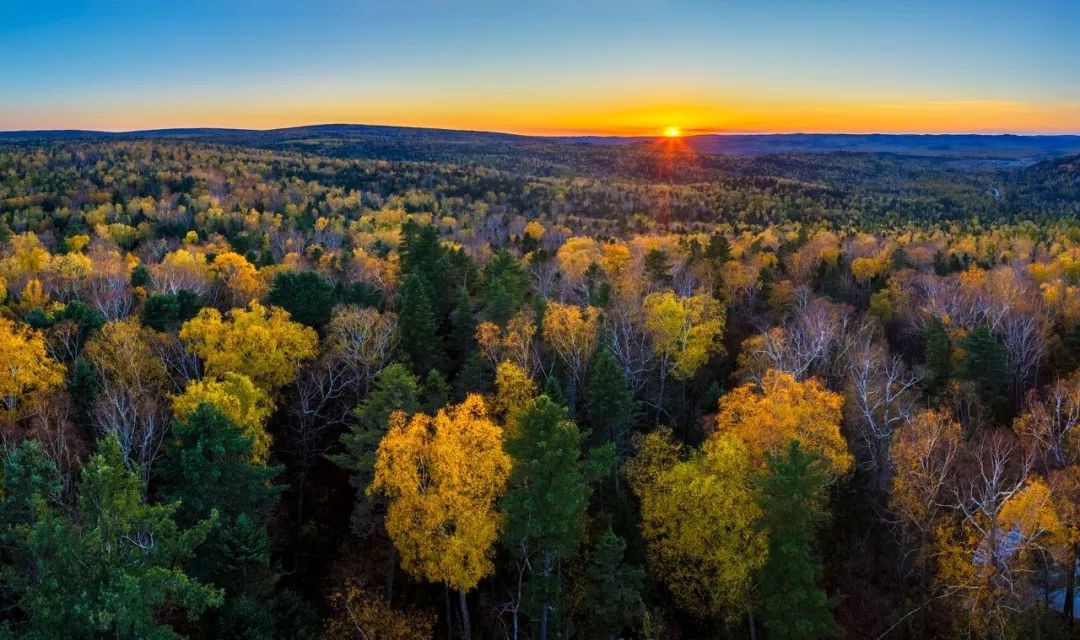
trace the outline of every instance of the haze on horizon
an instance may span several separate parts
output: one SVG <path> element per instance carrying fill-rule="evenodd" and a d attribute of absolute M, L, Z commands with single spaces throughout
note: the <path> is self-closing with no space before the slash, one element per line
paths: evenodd
<path fill-rule="evenodd" d="M 341 122 L 546 134 L 655 135 L 676 126 L 686 135 L 717 132 L 1080 133 L 1080 5 L 1063 0 L 1016 2 L 911 2 L 898 5 L 876 2 L 547 2 L 542 6 L 489 2 L 316 2 L 193 1 L 179 9 L 134 2 L 13 2 L 0 3 L 0 130 L 43 129 L 128 130 L 195 126 L 266 128 Z"/>

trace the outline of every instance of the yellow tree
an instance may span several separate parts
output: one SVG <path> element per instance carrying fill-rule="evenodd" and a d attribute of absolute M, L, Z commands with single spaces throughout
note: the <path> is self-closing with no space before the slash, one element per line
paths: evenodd
<path fill-rule="evenodd" d="M 238 307 L 246 305 L 251 301 L 259 298 L 266 292 L 267 286 L 255 266 L 250 263 L 243 255 L 230 251 L 217 254 L 209 270 L 220 282 L 224 288 L 225 301 L 229 306 Z"/>
<path fill-rule="evenodd" d="M 0 399 L 4 413 L 8 417 L 15 417 L 18 412 L 37 395 L 62 384 L 64 377 L 64 368 L 48 356 L 44 339 L 41 333 L 24 325 L 16 323 L 0 316 Z"/>
<path fill-rule="evenodd" d="M 764 375 L 760 385 L 749 383 L 742 385 L 721 398 L 716 419 L 717 433 L 733 435 L 743 441 L 757 466 L 765 465 L 765 453 L 780 454 L 794 439 L 805 449 L 819 453 L 828 464 L 834 475 L 843 475 L 851 469 L 854 460 L 840 431 L 843 400 L 841 396 L 826 389 L 815 378 L 799 382 L 789 374 L 770 369 Z"/>
<path fill-rule="evenodd" d="M 562 360 L 569 370 L 574 391 L 577 389 L 586 368 L 596 349 L 598 336 L 597 332 L 599 317 L 599 310 L 591 305 L 583 310 L 578 306 L 553 302 L 548 305 L 543 318 L 543 337 Z M 575 394 L 571 393 L 571 403 Z"/>
<path fill-rule="evenodd" d="M 658 409 L 663 406 L 665 383 L 669 376 L 679 380 L 689 380 L 714 355 L 723 350 L 719 340 L 723 331 L 725 319 L 721 305 L 707 293 L 684 297 L 677 296 L 672 290 L 648 295 L 643 302 L 645 329 L 649 335 L 660 364 L 660 383 L 656 405 Z"/>
<path fill-rule="evenodd" d="M 318 338 L 313 329 L 292 321 L 286 311 L 277 307 L 266 308 L 253 300 L 247 309 L 234 309 L 228 312 L 226 320 L 215 308 L 203 308 L 195 318 L 184 323 L 179 334 L 188 349 L 202 359 L 207 375 L 220 378 L 230 371 L 248 376 L 256 386 L 269 393 L 291 381 L 302 362 L 315 356 Z"/>
<path fill-rule="evenodd" d="M 420 413 L 408 420 L 402 412 L 393 413 L 389 429 L 377 449 L 374 479 L 368 490 L 369 494 L 382 493 L 389 499 L 385 521 L 386 529 L 400 556 L 402 568 L 413 577 L 443 584 L 459 593 L 466 638 L 470 634 L 465 594 L 493 570 L 492 549 L 504 519 L 495 504 L 505 489 L 512 461 L 502 448 L 502 430 L 490 419 L 482 396 L 471 394 L 462 403 L 442 409 L 433 417 Z"/>
<path fill-rule="evenodd" d="M 717 617 L 732 620 L 746 610 L 751 600 L 753 577 L 764 563 L 767 551 L 767 537 L 757 524 L 761 512 L 751 488 L 752 465 L 745 444 L 730 434 L 717 434 L 708 440 L 702 450 L 684 457 L 681 446 L 673 441 L 669 429 L 664 428 L 637 439 L 638 454 L 626 464 L 628 479 L 641 504 L 641 533 L 648 547 L 650 571 L 668 587 L 680 607 L 702 618 Z"/>
<path fill-rule="evenodd" d="M 497 366 L 495 380 L 495 393 L 491 403 L 492 414 L 503 422 L 506 431 L 513 432 L 516 428 L 516 420 L 517 416 L 537 394 L 537 385 L 525 370 L 510 361 L 504 361 Z"/>
<path fill-rule="evenodd" d="M 351 582 L 331 596 L 330 601 L 334 614 L 328 621 L 324 637 L 328 640 L 415 640 L 432 637 L 434 622 L 431 615 L 416 609 L 396 610 L 378 593 L 356 582 Z"/>
<path fill-rule="evenodd" d="M 204 403 L 211 404 L 234 424 L 242 428 L 243 434 L 251 440 L 251 457 L 256 464 L 265 464 L 269 457 L 272 438 L 264 426 L 273 410 L 273 403 L 266 393 L 254 385 L 248 377 L 238 373 L 226 372 L 221 379 L 211 378 L 188 381 L 183 393 L 173 398 L 173 412 L 176 419 L 185 420 Z"/>

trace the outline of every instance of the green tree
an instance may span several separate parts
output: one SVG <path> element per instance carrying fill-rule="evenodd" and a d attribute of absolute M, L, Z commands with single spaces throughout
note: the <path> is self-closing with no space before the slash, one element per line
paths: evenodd
<path fill-rule="evenodd" d="M 249 638 L 274 638 L 273 618 L 268 608 L 276 578 L 270 566 L 270 540 L 267 528 L 280 489 L 271 482 L 281 469 L 252 463 L 252 444 L 240 426 L 234 424 L 210 404 L 203 404 L 184 421 L 173 422 L 173 439 L 159 468 L 162 498 L 180 503 L 175 517 L 179 526 L 193 526 L 217 513 L 219 525 L 186 565 L 192 577 L 223 587 L 226 600 L 221 610 L 207 615 L 202 624 L 205 637 L 227 636 Z"/>
<path fill-rule="evenodd" d="M 112 434 L 105 439 L 82 472 L 76 493 L 77 505 L 72 515 L 46 503 L 42 496 L 35 499 L 35 522 L 20 528 L 21 542 L 33 563 L 32 571 L 17 581 L 18 607 L 26 614 L 26 637 L 48 639 L 124 638 L 173 639 L 182 637 L 160 615 L 165 606 L 185 611 L 190 620 L 196 619 L 207 609 L 221 605 L 222 592 L 189 576 L 182 567 L 216 526 L 217 513 L 187 529 L 179 527 L 173 518 L 180 504 L 160 505 L 144 503 L 142 486 L 138 474 L 126 469 L 118 439 Z"/>
<path fill-rule="evenodd" d="M 369 535 L 378 524 L 375 511 L 378 497 L 366 495 L 366 489 L 373 479 L 377 448 L 388 428 L 391 414 L 399 410 L 411 415 L 420 410 L 420 387 L 416 378 L 402 364 L 391 364 L 376 375 L 372 391 L 354 410 L 354 414 L 358 419 L 341 438 L 344 451 L 331 457 L 332 461 L 351 472 L 350 483 L 356 490 L 356 500 L 352 516 L 352 527 L 355 534 L 362 536 Z"/>
<path fill-rule="evenodd" d="M 526 273 L 517 260 L 506 249 L 500 249 L 484 267 L 482 294 L 489 319 L 503 326 L 523 304 L 528 284 Z"/>
<path fill-rule="evenodd" d="M 932 316 L 923 334 L 924 353 L 927 369 L 927 378 L 926 383 L 929 390 L 934 391 L 940 390 L 947 382 L 951 374 L 952 346 L 951 341 L 940 318 Z"/>
<path fill-rule="evenodd" d="M 329 322 L 335 299 L 335 285 L 316 271 L 304 271 L 281 271 L 274 278 L 267 299 L 270 304 L 281 307 L 288 311 L 292 319 L 309 326 L 319 328 Z"/>
<path fill-rule="evenodd" d="M 961 340 L 959 345 L 964 353 L 959 372 L 960 377 L 973 382 L 984 405 L 992 410 L 998 418 L 1002 417 L 1007 405 L 1008 391 L 1010 375 L 1007 364 L 1007 351 L 986 325 L 980 325 Z"/>
<path fill-rule="evenodd" d="M 584 390 L 585 406 L 585 415 L 592 430 L 593 437 L 613 443 L 620 458 L 627 454 L 629 449 L 629 433 L 635 409 L 633 392 L 615 355 L 608 348 L 601 348 L 593 360 L 588 371 Z"/>
<path fill-rule="evenodd" d="M 601 640 L 622 637 L 641 617 L 643 610 L 642 591 L 645 575 L 644 568 L 626 563 L 625 556 L 626 542 L 609 528 L 601 536 L 590 554 L 584 570 L 581 604 L 583 610 L 582 635 L 587 638 Z"/>
<path fill-rule="evenodd" d="M 144 304 L 141 315 L 143 324 L 159 331 L 164 331 L 177 328 L 186 321 L 196 316 L 200 307 L 197 293 L 186 290 L 181 290 L 176 293 L 162 293 L 151 295 Z"/>
<path fill-rule="evenodd" d="M 761 615 L 770 640 L 809 640 L 833 635 L 837 630 L 826 594 L 821 586 L 823 572 L 822 562 L 813 548 L 817 530 L 829 517 L 822 507 L 831 477 L 827 464 L 817 455 L 805 451 L 793 440 L 784 455 L 768 455 L 769 471 L 761 481 L 759 500 L 763 511 L 762 524 L 768 535 L 768 556 L 759 576 L 762 599 Z"/>
<path fill-rule="evenodd" d="M 517 417 L 517 428 L 508 434 L 504 447 L 513 461 L 508 490 L 499 503 L 507 515 L 503 539 L 512 554 L 521 561 L 521 566 L 531 566 L 528 589 L 539 618 L 539 638 L 547 638 L 549 614 L 559 595 L 558 566 L 561 561 L 577 552 L 581 541 L 583 515 L 590 493 L 588 481 L 602 475 L 610 467 L 611 447 L 599 452 L 593 461 L 582 460 L 581 451 L 583 437 L 576 424 L 568 419 L 566 408 L 541 395 L 529 404 Z"/>
<path fill-rule="evenodd" d="M 435 334 L 438 327 L 431 298 L 431 285 L 419 272 L 412 272 L 406 278 L 400 290 L 401 302 L 399 317 L 400 343 L 402 349 L 410 358 L 414 371 L 422 373 L 434 368 L 441 368 L 444 363 L 440 338 Z"/>

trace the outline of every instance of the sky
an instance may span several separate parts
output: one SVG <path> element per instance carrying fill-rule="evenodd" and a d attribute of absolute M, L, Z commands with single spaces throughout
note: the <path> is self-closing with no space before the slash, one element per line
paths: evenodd
<path fill-rule="evenodd" d="M 484 130 L 546 135 L 657 135 L 674 126 L 685 134 L 807 132 L 1080 133 L 1080 0 L 1049 0 L 958 2 L 921 0 L 701 2 L 548 0 L 244 1 L 121 2 L 0 0 L 0 130 L 47 129 L 127 130 L 204 126 L 264 129 L 322 123 L 357 123 Z"/>

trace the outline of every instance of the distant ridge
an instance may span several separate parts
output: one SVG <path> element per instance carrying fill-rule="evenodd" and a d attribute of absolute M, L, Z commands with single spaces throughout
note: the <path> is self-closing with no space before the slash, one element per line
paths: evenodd
<path fill-rule="evenodd" d="M 797 134 L 713 134 L 689 136 L 680 139 L 688 148 L 699 153 L 751 156 L 788 153 L 860 152 L 933 157 L 1031 161 L 1080 153 L 1080 135 L 950 134 Z M 275 144 L 312 140 L 323 142 L 339 140 L 355 144 L 373 143 L 392 146 L 396 141 L 412 143 L 485 145 L 490 144 L 561 144 L 615 146 L 653 143 L 657 137 L 579 136 L 536 136 L 480 131 L 356 124 L 319 124 L 266 130 L 218 128 L 174 128 L 121 132 L 78 130 L 10 131 L 0 133 L 0 142 L 23 142 L 95 139 L 195 138 L 209 142 Z"/>

